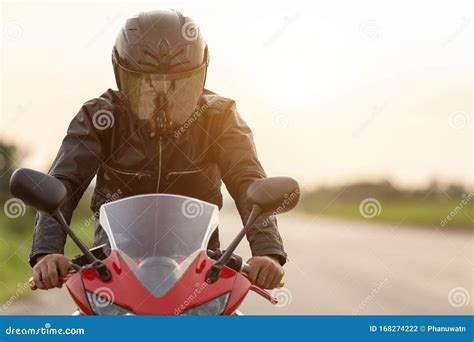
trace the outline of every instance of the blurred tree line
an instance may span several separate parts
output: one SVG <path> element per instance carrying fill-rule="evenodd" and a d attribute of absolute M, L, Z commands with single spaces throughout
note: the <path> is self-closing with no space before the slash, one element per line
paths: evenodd
<path fill-rule="evenodd" d="M 9 189 L 9 181 L 13 171 L 17 168 L 23 157 L 23 154 L 18 147 L 10 143 L 0 140 L 0 209 L 0 225 L 2 230 L 0 237 L 7 240 L 11 234 L 17 235 L 21 235 L 32 231 L 32 225 L 34 217 L 34 211 L 26 206 L 16 208 L 21 213 L 12 217 L 8 217 L 7 214 L 9 210 L 6 205 L 7 201 L 12 198 Z"/>
<path fill-rule="evenodd" d="M 8 188 L 9 180 L 15 166 L 15 161 L 17 157 L 18 151 L 17 147 L 13 145 L 7 143 L 0 140 L 0 203 L 4 203 L 10 196 Z"/>
<path fill-rule="evenodd" d="M 471 190 L 460 184 L 444 184 L 433 181 L 423 188 L 415 189 L 405 189 L 394 186 L 390 181 L 385 180 L 377 182 L 357 182 L 344 185 L 320 187 L 303 194 L 301 208 L 305 211 L 312 214 L 331 216 L 350 219 L 365 219 L 369 216 L 377 220 L 392 222 L 399 224 L 411 224 L 441 228 L 474 228 L 474 195 Z M 372 203 L 373 212 L 367 212 L 367 203 Z"/>
<path fill-rule="evenodd" d="M 438 201 L 451 200 L 456 200 L 461 198 L 469 192 L 467 188 L 461 184 L 442 184 L 435 180 L 429 183 L 426 187 L 418 189 L 403 189 L 395 186 L 387 180 L 376 182 L 356 182 L 346 185 L 319 187 L 311 191 L 307 191 L 304 195 L 303 201 L 310 202 L 325 200 L 339 196 L 339 200 L 351 202 L 360 201 L 366 198 L 371 197 L 387 201 L 394 200 L 409 201 L 440 200 Z"/>
<path fill-rule="evenodd" d="M 0 221 L 2 230 L 0 237 L 10 233 L 17 234 L 31 234 L 33 230 L 35 211 L 27 206 L 24 207 L 24 213 L 16 217 L 8 217 L 6 204 L 12 197 L 9 190 L 9 181 L 14 170 L 22 166 L 21 163 L 26 153 L 15 145 L 0 139 Z M 74 216 L 80 221 L 85 219 L 85 217 L 92 215 L 89 205 L 92 191 L 90 187 L 85 193 L 76 210 Z"/>

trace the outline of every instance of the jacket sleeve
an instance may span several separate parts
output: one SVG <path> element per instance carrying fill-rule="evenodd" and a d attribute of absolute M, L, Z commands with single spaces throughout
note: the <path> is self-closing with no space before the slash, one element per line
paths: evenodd
<path fill-rule="evenodd" d="M 219 122 L 218 135 L 215 145 L 215 153 L 218 164 L 222 174 L 222 178 L 230 194 L 235 202 L 243 223 L 246 221 L 250 213 L 251 206 L 246 203 L 246 192 L 247 188 L 253 180 L 258 179 L 265 178 L 266 174 L 258 159 L 251 131 L 245 122 L 238 113 L 234 102 L 233 101 Z M 286 261 L 286 255 L 280 235 L 278 231 L 276 219 L 273 215 L 262 215 L 255 223 L 247 235 L 252 253 L 255 256 L 271 255 L 278 258 L 282 266 Z"/>
<path fill-rule="evenodd" d="M 98 132 L 93 123 L 93 115 L 99 105 L 98 101 L 85 104 L 71 122 L 69 126 L 65 137 L 49 172 L 53 176 L 63 182 L 67 190 L 67 198 L 61 210 L 69 225 L 73 213 L 81 197 L 95 175 L 99 164 L 101 152 L 101 144 Z M 35 223 L 32 248 L 29 260 L 31 266 L 35 265 L 37 257 L 41 255 L 55 253 L 63 253 L 66 240 L 66 235 L 50 215 L 43 213 L 37 213 Z"/>

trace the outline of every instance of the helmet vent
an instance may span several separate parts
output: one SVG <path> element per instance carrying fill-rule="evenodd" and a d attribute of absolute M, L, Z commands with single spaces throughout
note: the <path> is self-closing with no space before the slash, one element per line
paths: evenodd
<path fill-rule="evenodd" d="M 166 40 L 162 40 L 158 43 L 158 47 L 160 56 L 164 57 L 169 55 L 170 47 L 170 46 L 169 42 L 165 39 Z"/>

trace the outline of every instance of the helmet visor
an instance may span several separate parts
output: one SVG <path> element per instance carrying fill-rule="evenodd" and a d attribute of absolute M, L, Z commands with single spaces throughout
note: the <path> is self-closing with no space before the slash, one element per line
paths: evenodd
<path fill-rule="evenodd" d="M 133 114 L 140 119 L 145 120 L 149 120 L 158 117 L 157 112 L 161 111 L 165 113 L 167 128 L 184 124 L 196 109 L 202 95 L 206 73 L 206 66 L 205 64 L 200 67 L 191 71 L 174 74 L 155 74 L 137 73 L 118 66 L 118 72 L 121 90 L 128 100 L 130 104 Z"/>

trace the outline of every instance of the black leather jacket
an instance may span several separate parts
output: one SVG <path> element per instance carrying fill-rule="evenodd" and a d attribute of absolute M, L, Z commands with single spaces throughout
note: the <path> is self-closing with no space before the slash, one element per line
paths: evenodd
<path fill-rule="evenodd" d="M 63 182 L 68 190 L 68 198 L 61 210 L 69 223 L 74 209 L 93 178 L 97 176 L 95 189 L 92 197 L 91 208 L 97 218 L 101 205 L 107 201 L 144 193 L 173 193 L 197 198 L 222 207 L 221 180 L 223 180 L 229 192 L 235 201 L 241 217 L 245 222 L 250 210 L 243 197 L 251 180 L 266 177 L 265 173 L 257 157 L 251 131 L 236 110 L 235 102 L 206 90 L 202 98 L 199 109 L 180 130 L 171 135 L 161 136 L 152 136 L 147 125 L 127 113 L 127 108 L 120 92 L 110 89 L 98 98 L 86 102 L 72 121 L 49 173 Z M 247 235 L 253 255 L 272 255 L 278 257 L 282 265 L 287 259 L 277 227 L 275 217 L 261 217 Z M 30 265 L 35 265 L 37 256 L 52 253 L 63 253 L 66 237 L 52 218 L 45 214 L 38 214 L 30 259 Z M 96 220 L 94 246 L 108 242 L 107 236 Z M 218 235 L 214 233 L 208 248 L 219 248 Z"/>

